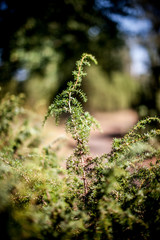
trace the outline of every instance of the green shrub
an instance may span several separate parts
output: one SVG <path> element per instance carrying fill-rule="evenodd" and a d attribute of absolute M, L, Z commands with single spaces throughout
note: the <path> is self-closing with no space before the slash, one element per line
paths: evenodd
<path fill-rule="evenodd" d="M 74 77 L 74 81 L 69 83 L 67 89 L 57 96 L 49 108 L 44 121 L 50 116 L 54 115 L 57 122 L 62 113 L 66 113 L 68 117 L 66 124 L 66 130 L 70 133 L 77 144 L 73 154 L 67 160 L 67 170 L 63 169 L 59 166 L 56 152 L 49 147 L 44 148 L 40 153 L 35 153 L 31 146 L 30 150 L 27 154 L 22 151 L 23 139 L 21 145 L 18 145 L 18 155 L 13 146 L 7 139 L 8 144 L 6 149 L 5 144 L 1 144 L 0 159 L 0 217 L 1 235 L 3 239 L 18 240 L 29 239 L 40 240 L 60 239 L 72 240 L 89 239 L 100 240 L 136 239 L 141 240 L 157 239 L 160 232 L 160 166 L 159 162 L 160 158 L 159 142 L 160 126 L 160 119 L 157 117 L 147 118 L 139 122 L 121 139 L 114 139 L 112 150 L 109 154 L 94 158 L 90 155 L 88 143 L 91 128 L 99 126 L 95 119 L 87 112 L 84 111 L 79 98 L 86 102 L 86 96 L 81 90 L 82 77 L 86 75 L 83 70 L 83 65 L 89 65 L 89 59 L 96 63 L 95 58 L 89 54 L 83 54 L 81 59 L 77 63 L 76 71 L 73 72 Z M 10 129 L 15 116 L 13 111 L 13 118 L 8 118 L 7 112 L 11 112 L 9 107 L 3 103 L 6 108 L 6 112 L 3 116 L 1 124 L 4 124 L 5 115 Z M 15 103 L 8 106 L 14 109 Z M 145 166 L 146 161 L 152 162 Z M 13 139 L 17 136 L 13 134 Z"/>

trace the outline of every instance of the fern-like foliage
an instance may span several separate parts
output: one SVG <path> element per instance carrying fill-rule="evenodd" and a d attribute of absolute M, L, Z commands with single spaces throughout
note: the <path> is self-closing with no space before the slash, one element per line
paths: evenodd
<path fill-rule="evenodd" d="M 88 148 L 88 144 L 90 132 L 92 127 L 99 127 L 98 123 L 89 113 L 84 111 L 82 104 L 79 100 L 80 98 L 82 102 L 86 102 L 87 100 L 86 94 L 80 89 L 82 82 L 82 78 L 86 76 L 87 75 L 85 71 L 84 70 L 84 66 L 90 66 L 90 64 L 89 60 L 95 62 L 93 63 L 97 64 L 95 57 L 90 54 L 84 53 L 79 61 L 76 62 L 76 70 L 73 71 L 74 81 L 70 81 L 66 90 L 65 90 L 55 98 L 54 102 L 49 106 L 48 112 L 45 117 L 44 124 L 48 117 L 52 116 L 56 117 L 55 118 L 57 124 L 62 113 L 66 113 L 69 114 L 69 117 L 66 124 L 66 131 L 69 132 L 77 143 L 76 154 L 78 155 L 82 155 L 87 153 L 89 149 Z"/>
<path fill-rule="evenodd" d="M 72 137 L 76 142 L 76 147 L 73 155 L 70 156 L 67 160 L 67 168 L 71 177 L 68 180 L 68 185 L 71 189 L 75 189 L 76 185 L 79 189 L 79 196 L 86 201 L 86 197 L 89 188 L 87 167 L 88 163 L 87 161 L 89 153 L 89 147 L 88 143 L 91 129 L 94 128 L 100 128 L 98 123 L 88 112 L 84 111 L 83 107 L 81 102 L 86 102 L 87 98 L 84 92 L 81 90 L 82 78 L 87 75 L 84 70 L 84 66 L 90 66 L 90 60 L 96 64 L 97 64 L 95 57 L 90 54 L 84 53 L 79 61 L 76 62 L 76 70 L 73 71 L 74 81 L 70 81 L 66 90 L 65 90 L 55 98 L 54 102 L 49 106 L 48 112 L 44 120 L 44 124 L 48 117 L 52 116 L 56 117 L 55 118 L 57 124 L 62 113 L 67 113 L 69 116 L 66 123 L 66 131 L 72 135 Z M 73 174 L 73 180 L 71 175 Z"/>
<path fill-rule="evenodd" d="M 116 138 L 114 139 L 111 153 L 107 154 L 109 155 L 109 161 L 112 162 L 117 162 L 117 160 L 120 164 L 123 160 L 123 166 L 124 164 L 124 158 L 126 162 L 126 166 L 133 161 L 130 160 L 134 157 L 135 161 L 142 161 L 145 159 L 150 159 L 154 156 L 158 156 L 156 157 L 159 158 L 160 152 L 154 145 L 152 146 L 151 141 L 153 139 L 159 138 L 160 134 L 160 118 L 155 116 L 156 117 L 149 117 L 145 119 L 141 120 L 123 137 L 119 139 Z"/>

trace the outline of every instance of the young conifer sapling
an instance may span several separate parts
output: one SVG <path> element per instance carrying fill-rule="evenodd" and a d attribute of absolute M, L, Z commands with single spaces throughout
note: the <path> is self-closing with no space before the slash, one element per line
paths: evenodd
<path fill-rule="evenodd" d="M 84 191 L 84 195 L 86 195 L 88 190 L 86 174 L 86 170 L 87 161 L 89 154 L 89 148 L 88 144 L 89 140 L 90 132 L 92 128 L 100 128 L 99 124 L 94 117 L 90 116 L 89 112 L 84 111 L 83 107 L 81 102 L 86 102 L 87 100 L 86 94 L 82 91 L 81 86 L 83 77 L 87 75 L 84 70 L 84 66 L 91 66 L 89 61 L 93 61 L 96 65 L 97 63 L 95 57 L 90 54 L 84 53 L 79 61 L 76 62 L 76 69 L 72 72 L 74 80 L 67 83 L 67 89 L 63 91 L 55 98 L 53 102 L 49 107 L 48 112 L 45 117 L 44 122 L 45 123 L 48 117 L 53 116 L 55 117 L 56 123 L 58 123 L 60 117 L 63 113 L 67 113 L 69 116 L 66 123 L 66 131 L 72 135 L 72 137 L 76 142 L 76 147 L 74 153 L 67 161 L 67 168 L 79 175 L 83 181 Z"/>

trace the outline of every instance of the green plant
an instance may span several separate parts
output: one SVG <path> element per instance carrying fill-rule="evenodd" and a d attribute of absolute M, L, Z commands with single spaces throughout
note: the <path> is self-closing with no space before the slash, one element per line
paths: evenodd
<path fill-rule="evenodd" d="M 54 102 L 49 107 L 49 109 L 44 121 L 45 124 L 45 122 L 49 116 L 55 116 L 56 123 L 58 123 L 59 118 L 62 113 L 66 113 L 70 115 L 67 121 L 66 126 L 67 132 L 71 133 L 72 136 L 74 140 L 76 140 L 77 145 L 75 153 L 77 156 L 86 154 L 88 151 L 88 141 L 92 125 L 93 126 L 99 127 L 97 122 L 88 112 L 84 112 L 81 102 L 78 100 L 77 96 L 79 96 L 82 101 L 85 102 L 87 101 L 87 98 L 84 92 L 80 89 L 82 82 L 82 77 L 86 76 L 86 74 L 83 70 L 83 66 L 86 65 L 86 66 L 90 66 L 89 60 L 93 61 L 96 65 L 98 63 L 97 62 L 95 58 L 90 54 L 83 54 L 81 58 L 76 64 L 77 67 L 75 71 L 73 71 L 74 81 L 70 81 L 68 84 L 68 88 L 65 90 L 55 98 Z"/>
<path fill-rule="evenodd" d="M 58 163 L 60 159 L 56 156 L 56 150 L 50 145 L 37 153 L 33 151 L 35 143 L 31 144 L 27 153 L 23 151 L 23 146 L 26 138 L 31 137 L 31 130 L 28 125 L 22 124 L 22 126 L 16 134 L 11 134 L 15 120 L 18 116 L 14 112 L 17 105 L 17 97 L 12 98 L 16 101 L 4 103 L 6 100 L 2 99 L 0 109 L 2 124 L 5 124 L 5 116 L 9 128 L 6 137 L 3 131 L 3 141 L 1 142 L 0 161 L 0 234 L 6 239 L 15 240 L 82 240 L 105 240 L 156 240 L 160 232 L 160 218 L 159 214 L 160 210 L 160 152 L 159 147 L 160 121 L 159 117 L 155 117 L 147 118 L 138 122 L 125 136 L 120 139 L 115 138 L 113 141 L 112 151 L 108 154 L 94 158 L 89 155 L 88 141 L 91 127 L 97 126 L 97 121 L 84 111 L 80 101 L 76 96 L 81 96 L 86 100 L 84 94 L 80 89 L 82 78 L 84 76 L 83 67 L 84 64 L 88 65 L 88 59 L 95 60 L 91 55 L 83 54 L 81 60 L 77 62 L 77 69 L 74 73 L 74 81 L 68 84 L 68 88 L 60 94 L 49 108 L 45 121 L 51 114 L 55 115 L 57 122 L 62 113 L 66 113 L 69 115 L 66 125 L 67 131 L 71 133 L 77 144 L 73 155 L 67 159 L 67 170 L 61 168 Z M 6 113 L 3 112 L 2 106 L 5 106 Z M 11 113 L 12 118 L 8 118 L 8 112 Z M 18 153 L 16 152 L 14 147 L 18 148 Z M 7 138 L 7 148 L 5 143 Z"/>
<path fill-rule="evenodd" d="M 24 95 L 21 94 L 17 96 L 8 93 L 1 99 L 0 106 L 0 134 L 1 138 L 0 145 L 0 214 L 0 234 L 3 239 L 15 239 L 19 240 L 26 239 L 43 239 L 43 235 L 45 235 L 45 231 L 49 231 L 50 227 L 52 223 L 51 216 L 54 204 L 58 204 L 57 209 L 60 209 L 58 202 L 60 197 L 60 205 L 65 205 L 63 194 L 65 187 L 65 182 L 63 185 L 64 172 L 57 163 L 57 159 L 56 152 L 51 149 L 51 147 L 46 147 L 41 151 L 36 152 L 34 149 L 40 136 L 37 128 L 32 126 L 34 124 L 29 123 L 31 118 L 33 118 L 31 111 L 29 115 L 26 109 L 22 106 Z M 23 148 L 27 146 L 27 151 Z M 52 234 L 56 236 L 56 231 Z M 56 217 L 55 215 L 54 221 L 56 221 Z"/>
<path fill-rule="evenodd" d="M 159 153 L 159 145 L 160 127 L 159 129 L 160 123 L 160 118 L 158 117 L 148 117 L 148 118 L 141 120 L 123 137 L 119 139 L 114 139 L 113 143 L 113 147 L 111 153 L 109 154 L 110 156 L 110 161 L 120 163 L 123 161 L 123 167 L 124 165 L 124 160 L 122 160 L 122 156 L 126 160 L 128 159 L 130 161 L 125 161 L 126 162 L 126 166 L 128 166 L 129 162 L 131 163 L 138 161 L 143 161 L 146 159 L 150 159 L 156 155 L 158 159 Z"/>
<path fill-rule="evenodd" d="M 26 109 L 24 109 L 23 105 L 25 97 L 24 94 L 19 94 L 18 96 L 8 93 L 6 95 L 1 98 L 0 103 L 0 147 L 1 150 L 6 147 L 11 149 L 16 153 L 20 148 L 22 153 L 23 151 L 23 146 L 30 147 L 34 146 L 38 146 L 40 142 L 40 139 L 39 130 L 37 126 L 31 126 L 29 119 L 30 118 L 28 114 Z"/>
<path fill-rule="evenodd" d="M 74 78 L 74 82 L 70 82 L 67 89 L 57 96 L 54 102 L 50 107 L 44 121 L 50 116 L 54 115 L 57 123 L 62 113 L 68 113 L 69 117 L 66 123 L 67 131 L 71 133 L 73 138 L 77 144 L 73 155 L 67 161 L 68 174 L 67 183 L 67 193 L 65 201 L 71 206 L 71 216 L 73 208 L 78 211 L 83 212 L 88 215 L 88 219 L 85 219 L 85 230 L 79 228 L 75 239 L 130 239 L 147 239 L 153 236 L 154 229 L 158 233 L 157 219 L 155 222 L 155 229 L 153 225 L 154 218 L 159 219 L 157 215 L 159 210 L 159 198 L 157 195 L 159 192 L 159 182 L 157 182 L 157 177 L 159 180 L 159 164 L 158 160 L 160 156 L 158 137 L 160 133 L 159 127 L 160 119 L 157 117 L 147 118 L 138 122 L 122 139 L 114 139 L 111 153 L 93 159 L 89 154 L 88 143 L 89 136 L 92 125 L 97 126 L 97 122 L 88 113 L 84 112 L 81 104 L 78 100 L 75 95 L 80 95 L 83 100 L 86 101 L 86 97 L 83 92 L 78 88 L 81 86 L 82 77 L 86 75 L 83 71 L 83 64 L 89 65 L 85 58 L 94 59 L 92 56 L 87 54 L 83 54 L 81 60 L 77 62 L 77 70 L 73 72 Z M 140 165 L 143 161 L 154 158 L 157 160 L 156 165 L 149 166 L 149 169 Z M 153 201 L 156 213 L 152 215 L 152 224 L 149 220 L 148 208 Z M 84 220 L 81 214 L 74 221 Z M 156 128 L 152 128 L 155 121 L 157 124 Z"/>
<path fill-rule="evenodd" d="M 44 121 L 45 122 L 49 116 L 54 116 L 57 124 L 62 113 L 70 114 L 66 123 L 66 131 L 71 133 L 72 137 L 76 142 L 76 147 L 74 153 L 74 155 L 69 158 L 67 162 L 67 168 L 74 172 L 78 175 L 80 175 L 83 180 L 83 192 L 85 197 L 88 191 L 87 174 L 87 168 L 89 157 L 88 158 L 89 150 L 88 144 L 91 128 L 94 127 L 100 128 L 98 122 L 87 112 L 85 112 L 79 98 L 84 102 L 86 102 L 87 98 L 84 92 L 80 89 L 82 82 L 82 78 L 87 75 L 85 74 L 83 66 L 90 66 L 90 60 L 97 64 L 96 59 L 90 54 L 84 53 L 81 58 L 76 64 L 76 69 L 77 70 L 73 71 L 74 81 L 70 81 L 66 90 L 65 90 L 55 98 L 54 102 L 49 107 L 49 109 Z"/>
<path fill-rule="evenodd" d="M 17 115 L 18 115 L 23 112 L 22 103 L 24 100 L 24 96 L 25 95 L 21 94 L 18 96 L 12 95 L 8 93 L 2 98 L 1 97 L 0 106 L 0 122 L 1 120 L 0 129 L 0 135 L 1 137 L 9 135 L 12 127 L 11 128 L 12 123 Z"/>

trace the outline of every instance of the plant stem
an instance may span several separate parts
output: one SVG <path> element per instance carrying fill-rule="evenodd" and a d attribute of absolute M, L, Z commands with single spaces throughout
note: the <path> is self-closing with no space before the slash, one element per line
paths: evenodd
<path fill-rule="evenodd" d="M 86 58 L 86 56 L 85 56 L 83 57 L 82 57 L 79 67 L 76 81 L 71 90 L 69 93 L 69 104 L 68 102 L 69 106 L 69 113 L 72 114 L 71 105 L 71 96 L 72 92 L 75 88 L 78 82 L 81 71 L 82 66 L 84 58 Z"/>
<path fill-rule="evenodd" d="M 69 101 L 68 99 L 69 112 L 71 116 L 71 120 L 73 124 L 75 130 L 75 134 L 77 139 L 76 140 L 80 142 L 81 142 L 81 141 L 77 134 L 76 135 L 77 131 L 76 124 L 73 119 L 72 114 L 73 114 L 72 111 L 71 105 L 71 101 L 72 95 L 71 97 L 72 92 L 76 87 L 76 86 L 78 83 L 79 78 L 81 71 L 81 67 L 82 69 L 83 62 L 86 57 L 87 56 L 83 56 L 79 65 L 77 77 L 76 81 L 71 90 L 69 93 Z"/>
<path fill-rule="evenodd" d="M 84 198 L 87 194 L 88 190 L 88 187 L 87 184 L 88 186 L 87 181 L 85 169 L 85 160 L 83 156 L 81 156 L 81 160 L 83 172 L 83 178 L 84 192 Z"/>

